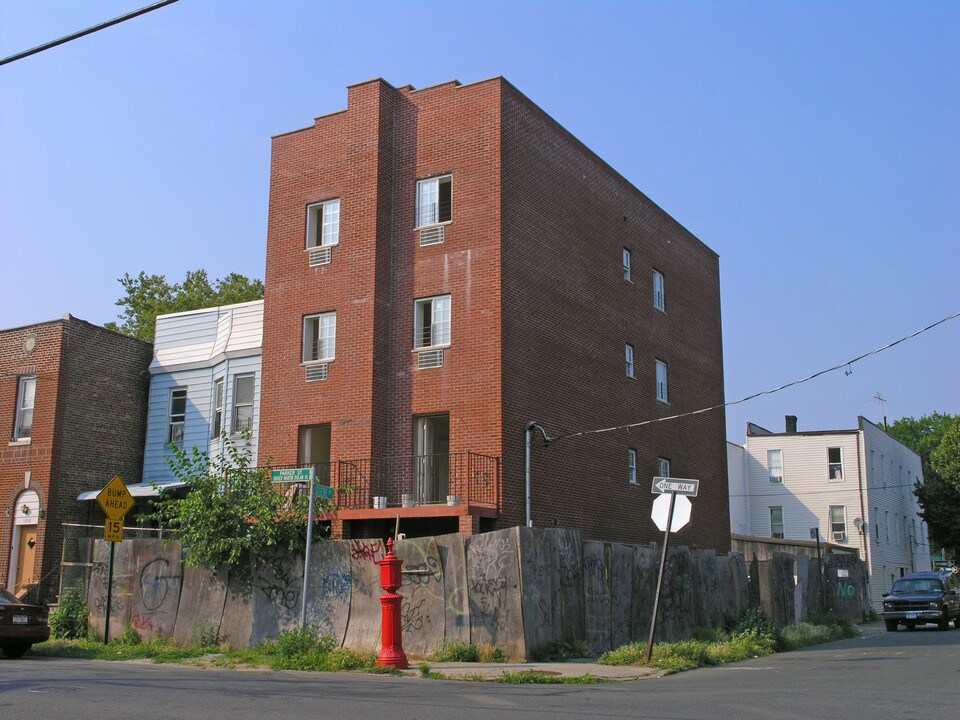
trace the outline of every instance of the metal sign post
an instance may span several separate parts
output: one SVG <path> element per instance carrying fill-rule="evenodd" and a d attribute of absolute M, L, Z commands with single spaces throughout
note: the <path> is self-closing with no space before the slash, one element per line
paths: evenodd
<path fill-rule="evenodd" d="M 124 541 L 123 518 L 134 505 L 135 501 L 120 476 L 116 475 L 98 494 L 96 499 L 101 506 L 107 518 L 104 526 L 105 538 L 110 544 L 106 597 L 105 614 L 104 644 L 108 644 L 110 640 L 110 620 L 112 605 L 112 592 L 115 550 L 116 543 Z"/>
<path fill-rule="evenodd" d="M 820 535 L 819 534 L 819 527 L 810 528 L 810 538 L 816 540 L 817 546 L 817 553 L 819 577 L 820 595 L 821 606 L 820 608 L 821 612 L 826 612 L 826 594 L 825 581 L 822 561 Z"/>
<path fill-rule="evenodd" d="M 667 555 L 670 533 L 676 501 L 676 492 L 670 492 L 670 504 L 667 516 L 659 571 L 657 583 L 647 651 L 647 663 L 651 660 L 657 621 L 658 611 Z"/>
<path fill-rule="evenodd" d="M 316 476 L 316 468 L 311 466 L 309 477 L 309 503 L 307 527 L 305 556 L 304 557 L 304 571 L 302 597 L 301 620 L 301 629 L 306 629 L 307 605 L 307 595 L 309 584 L 311 556 L 312 535 L 314 520 L 314 488 Z"/>

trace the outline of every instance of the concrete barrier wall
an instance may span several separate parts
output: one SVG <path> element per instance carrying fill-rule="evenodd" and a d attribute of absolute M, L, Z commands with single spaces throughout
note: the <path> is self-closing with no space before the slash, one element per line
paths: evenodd
<path fill-rule="evenodd" d="M 401 619 L 405 649 L 413 658 L 427 655 L 447 640 L 492 644 L 516 661 L 534 656 L 557 640 L 583 641 L 597 654 L 630 642 L 645 642 L 649 635 L 660 557 L 660 548 L 582 540 L 577 530 L 515 528 L 464 538 L 459 534 L 397 541 L 394 550 L 403 561 Z M 180 544 L 133 539 L 116 545 L 110 635 L 118 637 L 131 625 L 145 640 L 165 635 L 186 646 L 203 634 L 239 647 L 257 643 L 300 625 L 304 573 L 302 557 L 277 555 L 251 568 L 222 569 L 216 573 L 182 567 Z M 819 574 L 816 561 L 779 552 L 768 560 L 747 562 L 741 554 L 723 555 L 680 547 L 669 548 L 656 635 L 658 641 L 687 638 L 696 626 L 719 627 L 754 606 L 783 624 L 802 620 L 818 608 Z M 380 570 L 376 563 L 387 551 L 379 538 L 317 543 L 312 550 L 306 622 L 344 646 L 377 651 L 381 634 Z M 867 578 L 862 563 L 851 556 L 831 555 L 825 558 L 828 605 L 860 621 L 863 615 Z M 108 543 L 97 541 L 88 595 L 92 627 L 103 636 Z"/>

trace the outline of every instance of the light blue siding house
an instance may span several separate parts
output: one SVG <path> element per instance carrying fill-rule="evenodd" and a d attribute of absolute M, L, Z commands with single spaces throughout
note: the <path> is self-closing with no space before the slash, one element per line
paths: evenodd
<path fill-rule="evenodd" d="M 172 456 L 171 443 L 189 451 L 196 446 L 216 457 L 222 450 L 222 430 L 239 441 L 243 430 L 250 430 L 250 457 L 256 461 L 260 402 L 263 304 L 263 300 L 157 316 L 153 358 L 149 368 L 151 378 L 144 460 L 144 483 L 166 484 L 175 481 L 167 460 Z"/>

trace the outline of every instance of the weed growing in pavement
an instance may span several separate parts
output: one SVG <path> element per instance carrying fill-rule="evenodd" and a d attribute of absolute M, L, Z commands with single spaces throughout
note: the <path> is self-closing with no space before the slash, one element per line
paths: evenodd
<path fill-rule="evenodd" d="M 444 640 L 427 658 L 433 662 L 468 662 L 501 663 L 505 662 L 505 657 L 501 649 L 493 646 L 481 643 L 469 643 L 453 640 Z"/>

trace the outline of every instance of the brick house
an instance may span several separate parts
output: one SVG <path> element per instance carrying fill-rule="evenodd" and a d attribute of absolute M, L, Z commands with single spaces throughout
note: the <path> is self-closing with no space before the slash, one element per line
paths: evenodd
<path fill-rule="evenodd" d="M 502 77 L 467 85 L 454 82 L 420 90 L 375 80 L 349 87 L 347 110 L 317 118 L 312 126 L 273 138 L 265 291 L 259 464 L 316 465 L 319 477 L 335 488 L 340 510 L 332 520 L 334 537 L 381 536 L 394 528 L 411 535 L 461 531 L 466 534 L 525 523 L 524 431 L 536 419 L 550 435 L 666 417 L 724 402 L 718 256 Z M 729 548 L 724 412 L 720 410 L 634 429 L 575 438 L 532 449 L 532 524 L 580 528 L 586 538 L 641 542 L 656 539 L 649 479 L 660 474 L 701 479 L 692 522 L 677 542 L 725 551 Z"/>
<path fill-rule="evenodd" d="M 150 344 L 99 327 L 68 315 L 59 320 L 0 331 L 0 413 L 5 414 L 9 436 L 0 453 L 0 499 L 3 511 L 0 521 L 0 585 L 20 595 L 34 589 L 30 598 L 52 599 L 58 586 L 64 523 L 90 522 L 88 505 L 76 502 L 77 494 L 93 485 L 104 485 L 117 473 L 127 482 L 136 482 L 141 478 Z"/>

